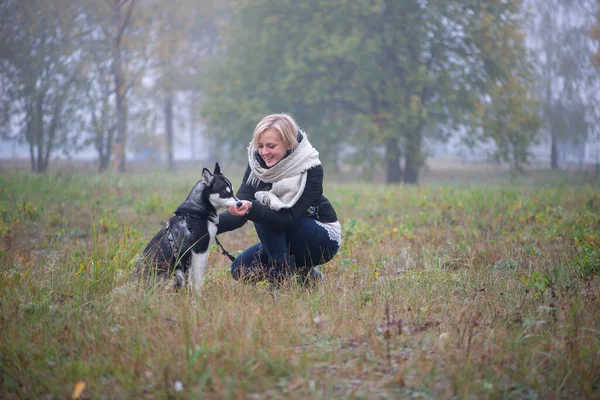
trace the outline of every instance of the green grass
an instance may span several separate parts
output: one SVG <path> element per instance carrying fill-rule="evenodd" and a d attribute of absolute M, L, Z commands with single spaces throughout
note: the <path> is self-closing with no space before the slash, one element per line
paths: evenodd
<path fill-rule="evenodd" d="M 86 384 L 81 398 L 369 398 L 600 398 L 600 188 L 594 184 L 571 184 L 544 173 L 543 184 L 531 177 L 490 182 L 481 187 L 466 183 L 386 186 L 362 183 L 326 184 L 325 192 L 338 211 L 344 233 L 340 253 L 323 268 L 326 283 L 312 290 L 291 285 L 273 297 L 267 287 L 241 285 L 228 275 L 228 260 L 213 248 L 207 274 L 201 293 L 177 293 L 161 286 L 146 287 L 130 279 L 131 262 L 189 192 L 198 176 L 188 171 L 175 176 L 163 172 L 97 176 L 87 173 L 40 176 L 11 171 L 0 175 L 0 398 L 70 398 L 78 381 Z M 234 255 L 256 241 L 251 225 L 219 237 L 224 246 Z"/>

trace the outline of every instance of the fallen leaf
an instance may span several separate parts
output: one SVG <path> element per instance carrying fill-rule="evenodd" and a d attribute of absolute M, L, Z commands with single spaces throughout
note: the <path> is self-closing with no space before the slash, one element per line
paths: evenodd
<path fill-rule="evenodd" d="M 405 386 L 405 383 L 404 378 L 402 372 L 399 372 L 397 376 L 396 377 L 396 384 L 397 384 L 401 386 Z"/>
<path fill-rule="evenodd" d="M 78 399 L 84 391 L 86 387 L 86 383 L 84 381 L 80 381 L 75 384 L 74 389 L 72 395 L 72 399 Z"/>

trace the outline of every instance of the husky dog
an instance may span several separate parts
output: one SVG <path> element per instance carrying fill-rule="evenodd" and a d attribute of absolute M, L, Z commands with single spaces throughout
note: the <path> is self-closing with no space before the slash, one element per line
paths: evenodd
<path fill-rule="evenodd" d="M 202 179 L 198 181 L 182 204 L 175 210 L 174 214 L 165 225 L 152 239 L 143 251 L 142 260 L 139 261 L 134 273 L 139 276 L 154 274 L 159 277 L 167 277 L 173 275 L 175 279 L 175 288 L 179 290 L 189 281 L 193 289 L 199 290 L 203 278 L 208 258 L 210 245 L 214 242 L 217 230 L 218 218 L 217 209 L 233 205 L 237 206 L 242 205 L 234 194 L 230 181 L 221 173 L 220 166 L 216 162 L 213 174 L 205 167 L 202 172 Z"/>

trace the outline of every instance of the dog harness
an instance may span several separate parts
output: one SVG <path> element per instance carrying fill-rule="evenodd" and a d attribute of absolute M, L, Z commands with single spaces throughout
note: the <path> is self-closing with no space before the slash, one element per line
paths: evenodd
<path fill-rule="evenodd" d="M 165 229 L 167 233 L 167 239 L 169 243 L 172 250 L 173 254 L 177 254 L 175 246 L 175 241 L 168 221 L 165 226 Z M 235 259 L 222 245 L 215 235 L 215 241 L 217 245 L 221 248 L 222 254 L 229 258 L 232 263 Z M 200 217 L 187 213 L 180 214 L 173 214 L 184 217 L 187 221 L 187 218 L 194 218 L 198 219 L 202 217 Z M 218 224 L 218 216 L 217 216 L 216 224 Z M 210 218 L 214 223 L 214 218 Z"/>
<path fill-rule="evenodd" d="M 171 248 L 172 252 L 172 254 L 176 254 L 175 245 L 175 241 L 170 227 L 170 223 L 168 220 L 165 226 L 165 230 L 167 234 L 167 239 Z"/>

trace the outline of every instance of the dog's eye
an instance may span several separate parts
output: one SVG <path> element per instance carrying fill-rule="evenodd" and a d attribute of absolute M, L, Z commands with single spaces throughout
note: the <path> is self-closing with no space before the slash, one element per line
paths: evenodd
<path fill-rule="evenodd" d="M 226 191 L 227 193 L 231 193 L 231 189 L 228 187 L 227 186 Z"/>

